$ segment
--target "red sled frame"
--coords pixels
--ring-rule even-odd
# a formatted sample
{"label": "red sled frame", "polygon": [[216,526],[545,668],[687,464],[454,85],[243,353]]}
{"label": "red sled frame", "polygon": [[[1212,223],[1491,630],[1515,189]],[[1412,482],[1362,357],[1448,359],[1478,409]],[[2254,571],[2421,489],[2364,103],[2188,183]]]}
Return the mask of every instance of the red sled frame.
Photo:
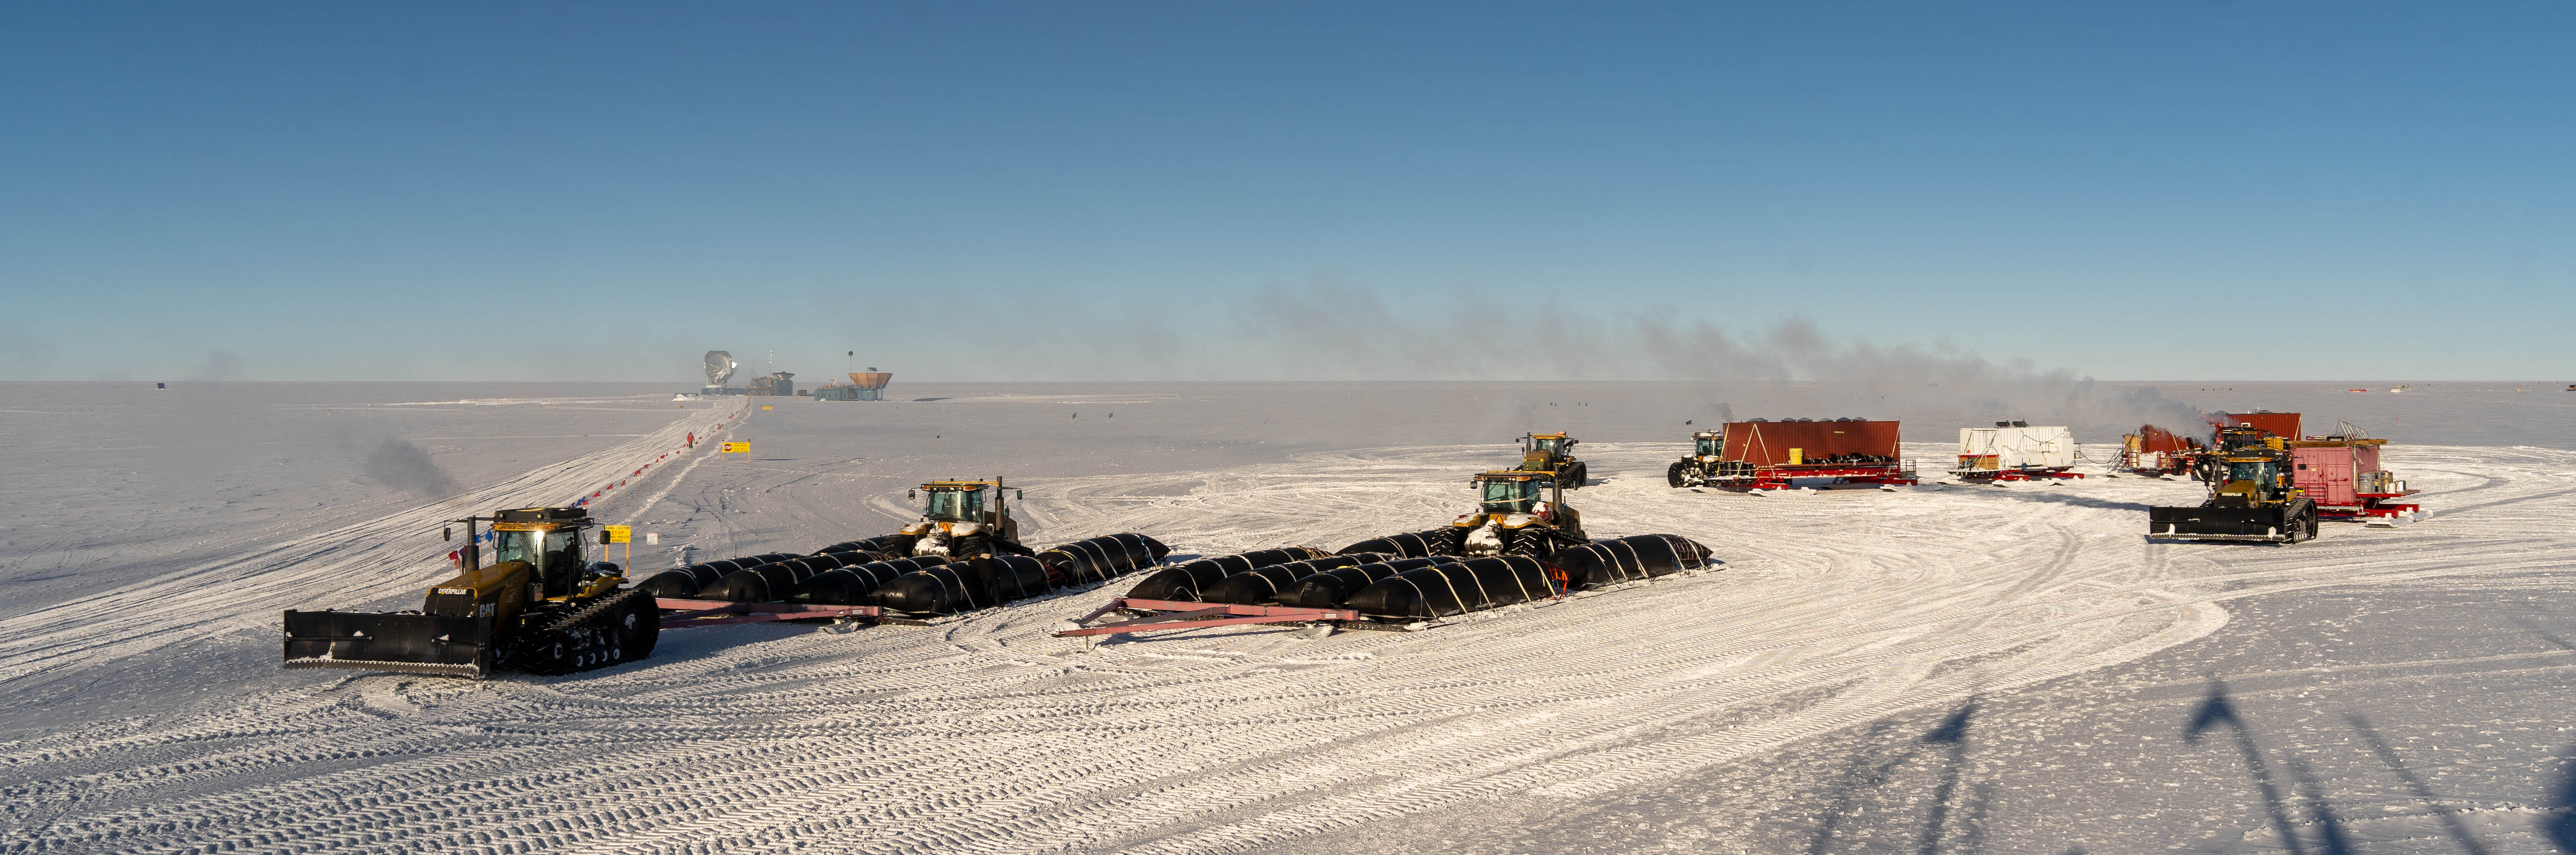
{"label": "red sled frame", "polygon": [[2364,520],[2374,518],[2387,518],[2410,517],[2420,513],[2420,504],[2410,502],[2394,503],[2386,501],[2413,495],[2418,491],[2409,490],[2403,493],[2369,494],[2355,494],[2362,502],[2357,505],[2317,505],[2320,519],[2353,520]]}
{"label": "red sled frame", "polygon": [[1791,489],[1793,479],[1832,478],[1831,485],[1855,484],[1914,485],[1918,483],[1916,462],[1910,459],[1898,464],[1852,466],[1840,464],[1788,464],[1756,467],[1752,476],[1708,479],[1705,485],[1739,491]]}
{"label": "red sled frame", "polygon": [[[1329,609],[1121,598],[1112,601],[1090,614],[1071,622],[1076,628],[1053,631],[1055,637],[1073,637],[1253,624],[1309,624],[1320,623],[1353,624],[1365,621],[1355,610]],[[1097,625],[1089,625],[1101,617],[1122,611],[1145,613],[1141,616]]]}
{"label": "red sled frame", "polygon": [[2070,471],[2072,467],[2055,467],[2049,468],[2026,467],[2017,469],[1983,470],[1954,470],[1952,475],[1962,480],[2002,482],[2029,481],[2048,479],[2081,479],[2087,476],[2083,473]]}
{"label": "red sled frame", "polygon": [[690,600],[665,598],[654,601],[663,612],[658,627],[664,630],[762,622],[846,618],[857,618],[873,621],[883,616],[880,607],[856,605],[842,606]]}

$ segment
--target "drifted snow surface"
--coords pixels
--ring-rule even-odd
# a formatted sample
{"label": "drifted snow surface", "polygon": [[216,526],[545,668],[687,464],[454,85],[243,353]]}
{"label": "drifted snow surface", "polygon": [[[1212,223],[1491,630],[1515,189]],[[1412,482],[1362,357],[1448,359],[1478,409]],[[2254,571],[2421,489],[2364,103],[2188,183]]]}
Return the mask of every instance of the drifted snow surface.
{"label": "drifted snow surface", "polygon": [[[1133,529],[1188,556],[1298,543],[1325,547],[1434,524],[1463,509],[1469,472],[1510,462],[1505,436],[1569,424],[1599,481],[1573,495],[1594,535],[1679,532],[1715,547],[1724,569],[1477,616],[1417,633],[1347,632],[1312,640],[1277,628],[1233,628],[1089,642],[1044,633],[1116,596],[1129,580],[920,627],[749,626],[669,632],[649,662],[565,677],[464,680],[275,670],[277,608],[410,605],[436,569],[435,521],[470,508],[559,500],[668,452],[676,431],[707,434],[724,409],[672,409],[650,432],[482,485],[470,498],[391,513],[51,603],[12,602],[0,629],[0,688],[16,721],[0,749],[0,851],[1713,852],[2543,852],[2566,805],[2576,642],[2576,453],[2537,446],[2404,445],[2389,456],[2434,514],[2396,531],[2330,524],[2320,541],[2291,547],[2145,543],[2143,507],[2199,500],[2195,482],[2095,477],[2074,483],[1742,495],[1665,488],[1661,470],[1681,447],[1651,411],[1671,387],[1356,388],[1282,402],[1275,388],[946,389],[887,404],[764,402],[720,438],[753,442],[753,454],[665,459],[601,512],[667,540],[641,567],[879,534],[909,515],[901,488],[926,477],[1005,474],[1028,491],[1019,515],[1037,543]],[[1380,436],[1406,412],[1423,421],[1412,443]],[[1909,445],[1935,476],[1949,446]],[[479,417],[498,428],[546,404]]]}

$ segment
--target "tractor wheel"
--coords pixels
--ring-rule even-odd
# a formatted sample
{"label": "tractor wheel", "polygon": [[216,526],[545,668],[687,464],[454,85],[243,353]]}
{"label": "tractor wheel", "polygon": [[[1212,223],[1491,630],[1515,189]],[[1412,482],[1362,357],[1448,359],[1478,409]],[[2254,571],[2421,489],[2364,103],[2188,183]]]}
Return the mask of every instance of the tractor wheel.
{"label": "tractor wheel", "polygon": [[1685,462],[1675,461],[1668,469],[1668,486],[1678,488],[1684,486],[1684,478]]}

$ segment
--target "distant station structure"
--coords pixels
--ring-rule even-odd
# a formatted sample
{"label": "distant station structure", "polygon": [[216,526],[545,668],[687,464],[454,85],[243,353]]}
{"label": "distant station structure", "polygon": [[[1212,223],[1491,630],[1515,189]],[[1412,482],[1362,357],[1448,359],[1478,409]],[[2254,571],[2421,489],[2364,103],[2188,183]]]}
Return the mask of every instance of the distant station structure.
{"label": "distant station structure", "polygon": [[811,390],[816,400],[857,401],[876,401],[883,400],[884,389],[890,382],[892,374],[869,367],[865,372],[848,372],[851,383],[844,385],[834,382]]}
{"label": "distant station structure", "polygon": [[711,350],[706,353],[704,359],[704,371],[707,382],[699,394],[706,395],[734,395],[743,394],[744,390],[726,387],[726,382],[732,377],[738,366],[727,351]]}

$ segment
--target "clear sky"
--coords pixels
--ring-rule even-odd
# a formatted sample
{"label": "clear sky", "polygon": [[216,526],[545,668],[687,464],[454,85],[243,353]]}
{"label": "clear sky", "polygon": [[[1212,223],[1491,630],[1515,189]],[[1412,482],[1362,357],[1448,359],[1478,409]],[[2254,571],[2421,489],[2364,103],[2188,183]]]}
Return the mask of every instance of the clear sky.
{"label": "clear sky", "polygon": [[1941,346],[2111,379],[2569,379],[2576,369],[2576,4],[2033,3],[1676,5],[1297,3],[523,4],[251,3],[0,5],[0,379],[692,379],[704,349],[813,376],[845,371],[845,350],[906,380],[1145,379],[1675,376],[1626,349],[1637,336],[1689,326],[1758,344],[1794,318],[1839,344]]}

